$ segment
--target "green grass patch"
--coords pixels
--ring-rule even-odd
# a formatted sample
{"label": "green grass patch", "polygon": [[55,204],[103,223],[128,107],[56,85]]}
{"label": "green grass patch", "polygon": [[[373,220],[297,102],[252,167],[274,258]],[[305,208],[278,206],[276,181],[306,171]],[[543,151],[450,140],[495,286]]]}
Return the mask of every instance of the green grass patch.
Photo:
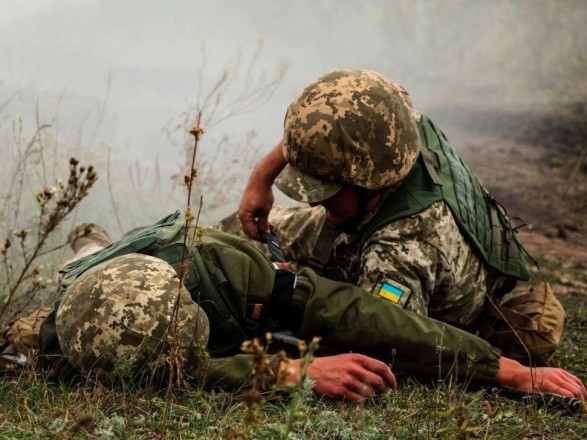
{"label": "green grass patch", "polygon": [[[110,387],[99,383],[86,383],[72,388],[47,382],[44,377],[29,371],[0,377],[0,439],[41,438],[86,438],[99,439],[120,438],[135,439],[152,438],[213,439],[236,438],[265,439],[285,438],[294,439],[334,439],[493,438],[497,439],[542,438],[587,439],[587,414],[572,414],[489,394],[482,390],[472,390],[458,384],[443,384],[436,387],[424,387],[409,379],[396,389],[359,404],[335,403],[315,398],[310,389],[301,389],[293,406],[293,399],[286,396],[262,400],[255,412],[255,421],[247,421],[246,407],[237,393],[209,392],[195,389],[173,395],[164,421],[167,402],[164,394],[149,390]],[[565,337],[555,360],[587,382],[587,354],[583,348],[587,330],[587,296],[562,296],[568,314]]]}

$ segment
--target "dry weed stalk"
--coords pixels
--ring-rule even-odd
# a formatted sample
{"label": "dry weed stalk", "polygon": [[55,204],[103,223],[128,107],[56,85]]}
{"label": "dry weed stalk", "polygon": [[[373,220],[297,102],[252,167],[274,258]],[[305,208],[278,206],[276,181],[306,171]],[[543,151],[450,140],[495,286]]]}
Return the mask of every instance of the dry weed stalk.
{"label": "dry weed stalk", "polygon": [[[196,103],[192,105],[175,119],[169,121],[165,130],[171,144],[183,150],[184,160],[180,170],[172,176],[173,181],[184,184],[185,175],[189,175],[193,168],[192,159],[192,143],[190,127],[195,119],[200,119],[198,126],[206,127],[207,132],[212,132],[213,128],[235,117],[254,111],[270,100],[284,76],[288,66],[282,64],[278,65],[273,75],[257,74],[263,42],[259,41],[255,51],[246,65],[241,51],[229,62],[206,93],[204,85],[204,72],[206,65],[205,47],[201,47],[203,63],[198,79],[199,83]],[[215,194],[207,200],[206,209],[207,216],[236,201],[240,194],[243,174],[248,169],[252,169],[261,153],[262,145],[253,144],[257,135],[256,130],[248,130],[243,141],[236,142],[224,134],[219,140],[214,140],[212,149],[202,149],[198,162],[198,188],[200,193]]]}
{"label": "dry weed stalk", "polygon": [[[167,339],[170,350],[166,359],[166,363],[168,367],[168,378],[164,411],[162,417],[162,421],[159,432],[163,432],[168,420],[173,388],[186,389],[186,383],[184,380],[186,354],[185,347],[182,347],[179,337],[181,331],[179,317],[179,311],[180,297],[183,293],[182,289],[188,272],[188,266],[191,262],[188,246],[188,236],[191,228],[196,220],[195,226],[191,230],[195,232],[197,229],[197,220],[190,209],[192,192],[197,174],[197,170],[195,164],[197,149],[200,138],[203,133],[203,129],[200,125],[201,117],[201,112],[198,116],[196,124],[190,131],[194,138],[194,144],[193,148],[190,172],[184,176],[184,182],[187,188],[187,204],[185,214],[185,221],[183,237],[183,247],[181,261],[181,271],[179,275],[180,282],[178,289],[178,296],[174,306],[171,322],[167,332]],[[192,350],[199,341],[192,340]],[[200,211],[202,204],[202,200],[200,200]],[[200,325],[197,321],[195,325]]]}
{"label": "dry weed stalk", "polygon": [[[201,195],[197,215],[192,212],[191,203],[195,188],[195,182],[198,175],[198,169],[196,165],[196,155],[201,137],[204,132],[203,125],[209,127],[239,114],[249,112],[262,105],[270,98],[285,74],[285,67],[281,66],[275,78],[266,84],[262,84],[265,78],[261,78],[261,84],[254,84],[254,78],[253,74],[260,54],[261,44],[259,44],[247,70],[245,82],[240,94],[225,107],[220,104],[227,98],[225,94],[235,80],[239,69],[241,53],[239,53],[235,64],[225,69],[210,91],[203,100],[200,94],[203,89],[200,84],[198,91],[198,105],[185,113],[183,121],[168,131],[168,135],[179,129],[185,134],[187,125],[193,121],[192,114],[196,113],[196,123],[187,131],[193,138],[193,143],[184,142],[184,148],[186,156],[187,171],[182,173],[183,177],[183,183],[187,188],[187,203],[185,211],[185,222],[183,238],[183,248],[181,260],[180,287],[184,285],[191,259],[190,254],[193,250],[189,248],[188,243],[197,245],[201,239],[202,230],[198,228],[198,224],[203,204],[203,199]],[[165,403],[160,430],[162,434],[168,421],[173,385],[183,385],[183,381],[185,352],[179,345],[179,295],[175,305],[171,326],[168,330],[168,340],[171,350],[166,360],[169,368],[169,373]],[[190,350],[198,351],[198,360],[203,365],[208,354],[199,341],[193,341]],[[202,117],[204,107],[206,111],[206,118]],[[200,82],[204,76],[200,74]],[[225,177],[225,169],[221,174]],[[250,135],[248,142],[252,140]]]}
{"label": "dry weed stalk", "polygon": [[[256,417],[255,412],[258,404],[261,400],[262,393],[270,389],[275,381],[275,375],[271,365],[270,359],[267,355],[267,347],[262,345],[257,337],[252,340],[244,341],[241,347],[242,353],[253,355],[253,371],[251,383],[251,387],[242,393],[242,398],[246,406],[245,424],[249,425],[256,422]],[[271,341],[271,336],[267,334],[267,340]]]}
{"label": "dry weed stalk", "polygon": [[[0,253],[5,271],[8,290],[0,309],[0,317],[4,316],[10,306],[24,299],[30,301],[34,295],[46,286],[47,282],[41,276],[42,266],[35,264],[38,258],[56,249],[45,250],[45,246],[50,235],[89,193],[90,188],[94,185],[98,178],[93,166],[79,166],[79,161],[73,157],[69,160],[69,177],[66,184],[58,178],[55,186],[42,188],[36,192],[35,196],[39,212],[36,218],[36,233],[26,228],[16,229],[11,232],[17,244],[14,244],[8,236],[0,248]],[[34,234],[34,240],[32,244],[26,239]],[[15,313],[20,313],[26,305],[21,305]]]}

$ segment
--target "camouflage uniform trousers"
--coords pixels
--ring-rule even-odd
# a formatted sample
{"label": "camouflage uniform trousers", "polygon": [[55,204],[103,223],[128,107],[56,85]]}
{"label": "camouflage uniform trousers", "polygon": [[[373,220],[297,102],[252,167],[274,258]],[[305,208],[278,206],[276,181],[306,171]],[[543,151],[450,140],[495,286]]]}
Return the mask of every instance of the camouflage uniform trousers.
{"label": "camouflage uniform trousers", "polygon": [[[487,285],[487,270],[461,233],[447,205],[442,202],[436,202],[418,214],[390,223],[375,231],[363,244],[360,239],[361,232],[376,212],[371,213],[354,234],[341,233],[335,241],[329,261],[324,270],[324,275],[333,280],[351,283],[375,295],[379,293],[382,283],[389,283],[405,290],[407,297],[400,303],[404,308],[459,327],[469,327],[480,314],[486,301]],[[298,270],[306,264],[316,241],[325,218],[325,210],[321,207],[274,207],[269,217],[269,222],[274,225],[288,260],[292,261]],[[234,214],[216,226],[231,233],[242,234],[238,220]]]}

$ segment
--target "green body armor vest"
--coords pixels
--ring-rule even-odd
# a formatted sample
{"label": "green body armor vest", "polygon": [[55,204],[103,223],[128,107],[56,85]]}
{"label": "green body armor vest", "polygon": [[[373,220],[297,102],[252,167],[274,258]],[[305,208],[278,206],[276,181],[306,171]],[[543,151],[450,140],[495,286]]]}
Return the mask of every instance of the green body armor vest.
{"label": "green body armor vest", "polygon": [[428,117],[421,115],[418,125],[421,142],[421,154],[415,165],[398,190],[387,197],[363,234],[364,241],[376,230],[391,222],[413,215],[425,209],[435,202],[442,200],[448,205],[461,231],[487,266],[493,269],[493,276],[503,276],[506,280],[505,288],[511,289],[516,280],[529,280],[529,274],[524,257],[525,251],[519,242],[514,228],[501,205],[496,202],[480,183],[447,140],[441,130],[436,127]]}

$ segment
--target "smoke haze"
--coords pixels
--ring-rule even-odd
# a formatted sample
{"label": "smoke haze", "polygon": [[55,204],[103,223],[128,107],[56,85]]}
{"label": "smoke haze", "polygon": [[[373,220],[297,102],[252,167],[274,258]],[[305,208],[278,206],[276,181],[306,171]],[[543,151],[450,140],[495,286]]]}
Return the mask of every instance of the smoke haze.
{"label": "smoke haze", "polygon": [[[297,93],[312,79],[336,68],[365,68],[379,71],[404,84],[412,96],[415,107],[439,119],[446,118],[448,110],[476,99],[496,108],[545,106],[585,100],[587,89],[585,77],[587,37],[587,3],[583,0],[501,0],[473,2],[469,0],[331,0],[317,1],[211,0],[207,1],[181,0],[120,1],[108,0],[3,0],[0,16],[0,121],[3,131],[16,113],[30,119],[34,116],[34,98],[41,98],[41,110],[47,118],[58,109],[63,126],[78,127],[76,142],[98,146],[106,141],[120,152],[117,160],[127,164],[158,162],[165,182],[183,161],[181,147],[172,144],[163,129],[181,119],[183,113],[197,105],[199,97],[209,92],[224,70],[241,57],[241,68],[225,98],[229,103],[245,79],[247,64],[254,58],[260,39],[262,45],[254,67],[254,75],[270,80],[284,63],[288,68],[274,95],[263,105],[218,124],[203,136],[202,149],[211,148],[227,135],[239,146],[250,129],[258,133],[252,141],[261,155],[279,140],[285,108]],[[225,151],[226,161],[237,160],[240,150]],[[247,174],[247,169],[233,185],[242,190]]]}

